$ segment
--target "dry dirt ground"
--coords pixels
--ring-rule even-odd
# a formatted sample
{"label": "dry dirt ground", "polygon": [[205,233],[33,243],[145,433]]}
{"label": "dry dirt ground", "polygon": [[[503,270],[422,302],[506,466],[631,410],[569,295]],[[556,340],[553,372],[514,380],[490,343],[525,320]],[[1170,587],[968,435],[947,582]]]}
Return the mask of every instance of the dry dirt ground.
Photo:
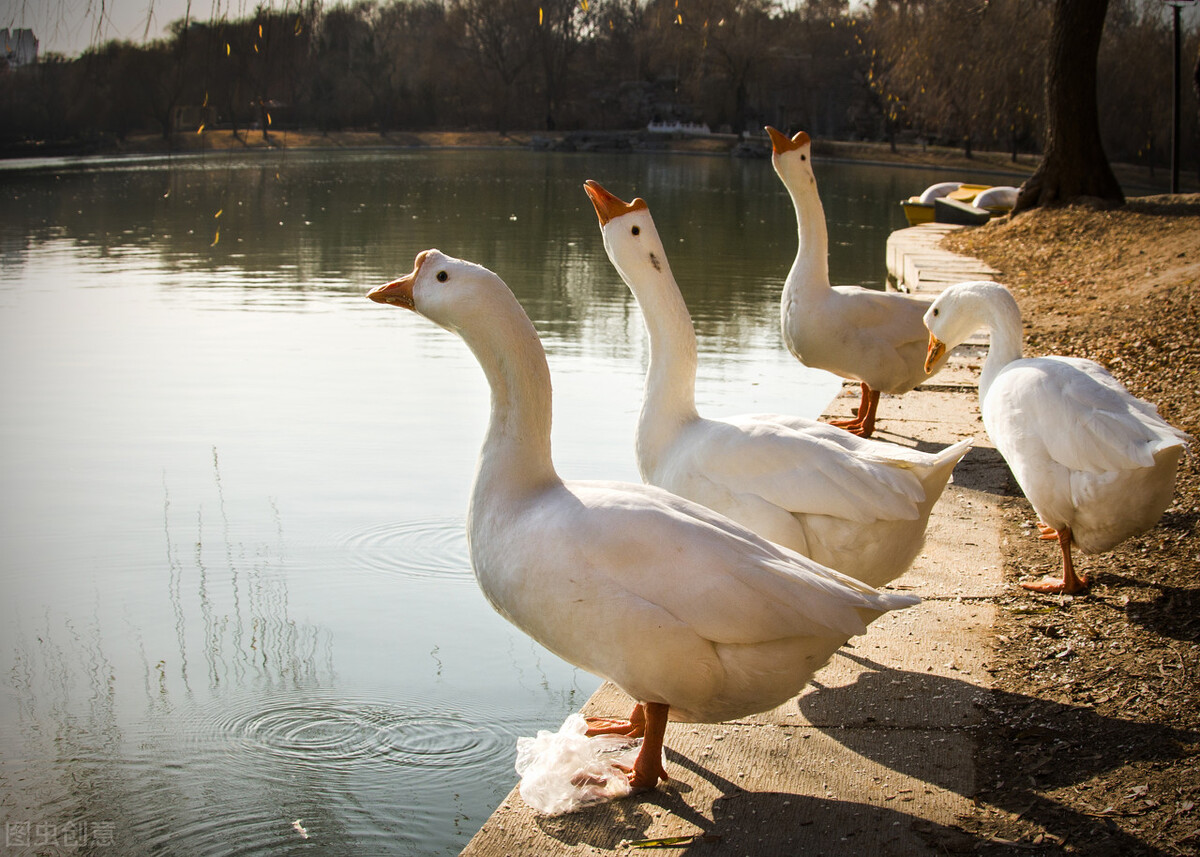
{"label": "dry dirt ground", "polygon": [[[993,677],[997,688],[986,710],[978,760],[977,814],[963,821],[965,850],[990,854],[1070,853],[1092,855],[1200,855],[1200,456],[1193,455],[1180,469],[1175,501],[1156,528],[1102,556],[1079,556],[1078,568],[1093,579],[1089,593],[1077,597],[1032,595],[1013,587],[1000,606]],[[1200,194],[1135,198],[1114,211],[1079,207],[1037,211],[950,236],[947,247],[986,260],[1015,294],[1025,317],[1026,355],[1059,354],[1091,358],[1108,367],[1134,394],[1156,403],[1166,420],[1200,438]],[[1012,583],[1059,570],[1058,545],[1036,539],[1034,512],[1014,484],[1005,512],[1005,575]]]}

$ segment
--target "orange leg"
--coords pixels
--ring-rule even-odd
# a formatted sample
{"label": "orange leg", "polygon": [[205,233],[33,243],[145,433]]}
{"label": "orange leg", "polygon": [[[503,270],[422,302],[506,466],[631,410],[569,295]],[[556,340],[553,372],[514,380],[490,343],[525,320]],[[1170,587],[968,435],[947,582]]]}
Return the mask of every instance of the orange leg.
{"label": "orange leg", "polygon": [[875,419],[880,393],[871,389],[865,382],[861,382],[861,393],[860,404],[855,417],[847,420],[832,420],[830,424],[844,429],[860,437],[870,437],[873,433],[875,425]]}
{"label": "orange leg", "polygon": [[586,718],[588,728],[585,733],[586,737],[593,737],[599,735],[624,735],[632,738],[643,737],[646,727],[646,716],[642,703],[637,703],[634,708],[628,720],[624,720],[604,718]]}
{"label": "orange leg", "polygon": [[871,437],[874,431],[876,414],[880,396],[880,392],[875,390],[870,390],[866,415],[859,414],[862,421],[862,427],[861,431],[855,433],[862,437],[867,438]]}
{"label": "orange leg", "polygon": [[630,785],[635,792],[652,790],[656,787],[659,780],[667,781],[669,778],[662,764],[663,745],[668,717],[669,705],[661,703],[644,703],[645,721],[645,732],[642,745],[635,760],[630,777]]}
{"label": "orange leg", "polygon": [[1044,593],[1056,593],[1071,594],[1079,592],[1087,588],[1089,580],[1075,574],[1071,553],[1071,530],[1067,527],[1056,531],[1039,522],[1039,528],[1042,532],[1040,539],[1057,538],[1062,549],[1064,573],[1062,580],[1047,577],[1040,581],[1020,584],[1024,589]]}

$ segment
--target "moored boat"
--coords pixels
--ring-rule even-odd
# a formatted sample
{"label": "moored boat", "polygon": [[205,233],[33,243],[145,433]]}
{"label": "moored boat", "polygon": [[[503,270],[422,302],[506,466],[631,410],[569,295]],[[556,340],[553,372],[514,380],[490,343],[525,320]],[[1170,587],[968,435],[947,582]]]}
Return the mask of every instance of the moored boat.
{"label": "moored boat", "polygon": [[[1016,202],[1017,188],[1009,186],[994,186],[957,182],[940,182],[930,186],[920,195],[900,202],[910,227],[930,222],[974,223],[985,222],[989,217],[1007,213]],[[937,200],[949,201],[939,211]]]}

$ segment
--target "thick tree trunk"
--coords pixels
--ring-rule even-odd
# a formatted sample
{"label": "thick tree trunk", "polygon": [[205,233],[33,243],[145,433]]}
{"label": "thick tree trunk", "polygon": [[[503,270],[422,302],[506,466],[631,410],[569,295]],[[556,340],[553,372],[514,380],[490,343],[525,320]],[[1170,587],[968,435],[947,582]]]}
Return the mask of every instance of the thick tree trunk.
{"label": "thick tree trunk", "polygon": [[1200,101],[1200,51],[1198,51],[1193,73],[1193,87],[1198,101]]}
{"label": "thick tree trunk", "polygon": [[1022,186],[1013,214],[1040,206],[1062,205],[1083,197],[1097,198],[1113,205],[1124,204],[1124,195],[1111,169],[1101,141],[1096,95],[1097,59],[1109,0],[1055,0],[1049,45],[1046,85],[1047,128],[1043,157],[1036,171]]}

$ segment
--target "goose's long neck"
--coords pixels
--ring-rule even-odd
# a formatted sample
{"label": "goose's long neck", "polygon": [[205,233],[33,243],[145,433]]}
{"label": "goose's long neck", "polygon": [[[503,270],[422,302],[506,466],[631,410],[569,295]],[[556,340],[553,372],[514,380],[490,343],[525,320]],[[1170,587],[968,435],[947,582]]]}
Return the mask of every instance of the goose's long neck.
{"label": "goose's long neck", "polygon": [[463,334],[481,364],[491,390],[491,412],[476,475],[473,503],[487,497],[501,502],[519,492],[536,490],[558,479],[551,456],[552,386],[544,350],[532,324],[519,308],[516,315],[497,313],[492,315],[486,328]]}
{"label": "goose's long neck", "polygon": [[697,368],[697,342],[691,318],[673,275],[664,260],[654,279],[639,283],[627,282],[642,309],[649,338],[649,358],[643,404],[638,426],[638,457],[644,471],[647,464],[651,467],[682,425],[697,418],[695,391]]}
{"label": "goose's long neck", "polygon": [[992,383],[1003,368],[1010,363],[1021,358],[1023,351],[1022,336],[1023,332],[1019,309],[1011,297],[1005,296],[1006,299],[990,300],[986,325],[990,330],[990,339],[988,355],[982,369],[979,384],[980,402],[984,401]]}
{"label": "goose's long neck", "polygon": [[814,177],[804,173],[785,184],[792,199],[797,220],[798,240],[797,255],[787,279],[786,289],[822,290],[829,288],[828,249],[828,238],[826,221]]}

